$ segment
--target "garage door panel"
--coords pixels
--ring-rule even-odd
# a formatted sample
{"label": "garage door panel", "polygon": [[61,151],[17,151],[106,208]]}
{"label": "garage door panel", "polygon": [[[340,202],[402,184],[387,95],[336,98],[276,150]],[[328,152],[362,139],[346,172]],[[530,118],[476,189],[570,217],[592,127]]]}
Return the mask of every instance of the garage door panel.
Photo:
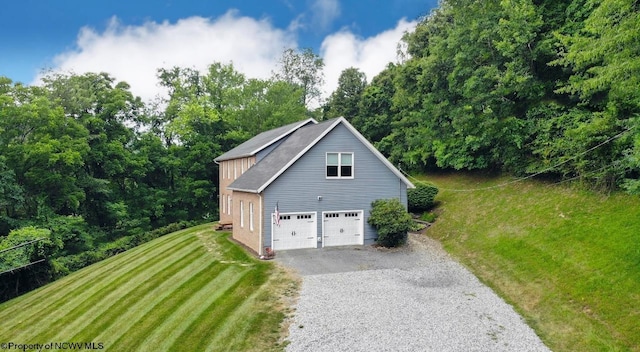
{"label": "garage door panel", "polygon": [[360,245],[364,243],[363,228],[363,210],[357,211],[348,211],[326,212],[323,213],[323,246]]}
{"label": "garage door panel", "polygon": [[316,248],[317,244],[316,235],[317,237],[316,213],[291,213],[289,214],[280,214],[280,218],[279,225],[272,223],[272,244],[274,250],[300,249],[305,248]]}

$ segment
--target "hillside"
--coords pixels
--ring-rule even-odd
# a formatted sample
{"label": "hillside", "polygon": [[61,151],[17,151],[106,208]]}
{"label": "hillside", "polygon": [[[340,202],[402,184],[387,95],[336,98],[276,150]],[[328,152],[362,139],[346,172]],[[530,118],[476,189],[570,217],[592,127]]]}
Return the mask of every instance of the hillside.
{"label": "hillside", "polygon": [[427,234],[443,243],[444,247],[518,309],[553,351],[598,351],[627,350],[640,351],[640,294],[640,201],[639,197],[620,194],[598,194],[571,187],[566,184],[552,184],[536,181],[510,182],[510,178],[458,173],[427,175],[418,178],[434,183],[441,189],[436,199],[440,203],[434,211],[440,215]]}
{"label": "hillside", "polygon": [[260,351],[279,349],[280,325],[284,318],[282,299],[297,284],[271,262],[262,262],[249,257],[240,247],[227,240],[229,233],[216,233],[209,223],[173,233],[83,269],[44,287],[0,305],[0,342],[29,343],[72,342],[102,344],[106,350],[115,351],[167,350]]}

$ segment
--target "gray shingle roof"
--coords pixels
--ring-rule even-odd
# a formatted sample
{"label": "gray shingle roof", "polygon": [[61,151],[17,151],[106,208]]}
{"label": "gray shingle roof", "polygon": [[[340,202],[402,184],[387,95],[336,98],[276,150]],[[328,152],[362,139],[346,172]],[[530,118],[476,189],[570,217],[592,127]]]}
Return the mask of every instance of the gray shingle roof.
{"label": "gray shingle roof", "polygon": [[326,132],[332,128],[337,119],[332,119],[313,125],[308,125],[298,129],[292,134],[281,144],[258,163],[250,168],[230,185],[228,187],[229,189],[253,192],[261,192],[263,186],[269,183],[274,179],[301,155],[314,145],[316,140]]}
{"label": "gray shingle roof", "polygon": [[356,138],[357,138],[366,146],[397,176],[411,189],[415,186],[378,151],[354,128],[342,117],[315,124],[307,125],[298,129],[293,133],[282,143],[259,162],[250,168],[243,174],[228,186],[229,189],[254,193],[260,193],[289,167],[310,149],[336,126],[341,123],[351,130]]}
{"label": "gray shingle roof", "polygon": [[301,127],[310,123],[314,124],[317,123],[314,119],[310,118],[305,120],[286,125],[278,128],[263,132],[214,159],[215,163],[216,162],[244,157],[252,156],[267,147],[290,134],[294,132]]}

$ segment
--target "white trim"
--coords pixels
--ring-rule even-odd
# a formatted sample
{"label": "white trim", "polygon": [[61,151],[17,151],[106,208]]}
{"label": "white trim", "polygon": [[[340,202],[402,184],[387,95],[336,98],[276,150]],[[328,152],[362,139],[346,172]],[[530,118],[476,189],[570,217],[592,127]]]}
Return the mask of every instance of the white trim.
{"label": "white trim", "polygon": [[[221,157],[245,143],[243,143],[217,157],[213,162],[218,163],[235,159],[246,157],[250,157],[254,156],[261,151],[302,127],[306,126],[310,122],[314,124],[319,124],[316,120],[312,118],[308,118],[308,119],[300,121],[294,126],[289,130],[282,134],[273,138],[265,143],[254,150],[250,152],[237,155],[230,157],[226,157],[223,159],[218,159]],[[269,131],[265,131],[261,133],[268,132]],[[256,134],[252,139],[257,136]]]}
{"label": "white trim", "polygon": [[[324,171],[325,175],[325,179],[329,180],[348,179],[355,179],[355,166],[354,168],[355,152],[325,152],[325,169]],[[338,154],[338,176],[328,176],[327,174],[328,158],[328,154]],[[342,154],[351,154],[351,176],[342,176]]]}
{"label": "white trim", "polygon": [[260,187],[256,190],[244,190],[245,192],[256,193],[261,193],[294,163],[321,140],[339,124],[342,123],[359,140],[386,166],[403,182],[407,185],[408,188],[415,188],[415,186],[396,168],[363,136],[343,117],[338,117],[325,131],[312,141],[301,151]]}
{"label": "white trim", "polygon": [[243,228],[244,228],[244,204],[243,200],[240,200],[240,205],[239,203],[240,209],[239,208],[240,213],[240,227]]}
{"label": "white trim", "polygon": [[256,193],[260,193],[276,179],[294,163],[323,138],[338,124],[342,121],[338,118],[334,123],[315,139],[310,143],[300,152],[293,158],[280,170],[266,182],[260,187],[258,189]]}
{"label": "white trim", "polygon": [[254,206],[253,202],[249,202],[249,229],[252,233],[254,230]]}
{"label": "white trim", "polygon": [[305,126],[310,122],[314,124],[318,123],[315,119],[311,118],[302,121],[298,124],[292,127],[292,128],[281,135],[273,139],[267,143],[261,146],[257,149],[251,152],[249,155],[252,156],[256,155],[259,152],[278,141],[290,134],[296,131],[296,130]]}
{"label": "white trim", "polygon": [[263,225],[262,221],[263,215],[263,198],[261,194],[259,194],[259,199],[258,220],[258,226],[259,246],[260,244],[259,250],[259,254],[262,255],[264,254],[264,246]]}
{"label": "white trim", "polygon": [[415,186],[392,164],[362,135],[343,117],[340,117],[339,120],[343,122],[346,127],[369,149],[370,149],[375,156],[382,161],[384,165],[388,167],[392,172],[406,184],[408,188],[415,188]]}

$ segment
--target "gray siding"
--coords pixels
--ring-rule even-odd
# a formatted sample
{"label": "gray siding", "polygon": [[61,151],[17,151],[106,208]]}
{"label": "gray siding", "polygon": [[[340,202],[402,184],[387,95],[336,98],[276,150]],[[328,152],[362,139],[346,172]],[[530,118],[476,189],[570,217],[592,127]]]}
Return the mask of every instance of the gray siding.
{"label": "gray siding", "polygon": [[[271,244],[271,230],[272,220],[271,215],[278,201],[280,213],[297,212],[317,212],[318,237],[322,234],[322,211],[364,210],[364,234],[365,244],[373,243],[377,235],[375,231],[367,222],[369,215],[371,202],[378,199],[398,198],[406,207],[407,201],[406,191],[407,186],[341,123],[296,162],[263,192],[264,242],[267,247]],[[326,152],[354,152],[354,179],[325,179]],[[322,196],[322,200],[318,202],[318,196]]]}

